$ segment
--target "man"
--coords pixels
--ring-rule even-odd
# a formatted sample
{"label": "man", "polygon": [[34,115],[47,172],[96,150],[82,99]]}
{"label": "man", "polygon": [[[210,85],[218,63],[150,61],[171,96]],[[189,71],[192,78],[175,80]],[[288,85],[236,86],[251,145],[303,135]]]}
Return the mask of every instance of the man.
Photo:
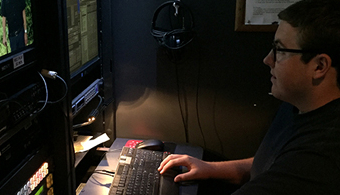
{"label": "man", "polygon": [[2,22],[3,34],[3,43],[7,48],[6,27],[6,21],[7,19],[8,27],[8,35],[10,43],[11,51],[14,51],[18,49],[27,45],[28,38],[27,37],[27,33],[26,16],[25,9],[26,5],[25,0],[2,0],[1,7]]}
{"label": "man", "polygon": [[220,178],[238,184],[244,184],[233,194],[238,195],[265,195],[269,194],[274,195],[286,194],[293,195],[304,194],[313,195],[328,194],[340,194],[340,81],[339,71],[340,61],[340,0],[302,0],[288,7],[279,14],[280,23],[274,38],[273,48],[265,58],[264,63],[270,67],[273,96],[285,102],[261,144],[254,158],[222,162],[207,162],[184,155],[170,155],[161,163],[159,170],[161,174],[173,166],[186,166],[189,172],[176,176],[175,182],[197,179]]}

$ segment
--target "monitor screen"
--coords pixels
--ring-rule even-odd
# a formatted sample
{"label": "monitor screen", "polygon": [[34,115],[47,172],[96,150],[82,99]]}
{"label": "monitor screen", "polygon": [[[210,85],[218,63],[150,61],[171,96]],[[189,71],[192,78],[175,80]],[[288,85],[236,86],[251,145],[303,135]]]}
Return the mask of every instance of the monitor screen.
{"label": "monitor screen", "polygon": [[1,19],[0,40],[1,40],[0,47],[0,77],[3,77],[28,64],[32,61],[32,55],[27,56],[27,53],[32,49],[31,44],[32,46],[34,41],[33,26],[32,9],[31,0],[0,0],[0,11]]}
{"label": "monitor screen", "polygon": [[0,33],[2,42],[0,52],[0,57],[10,53],[21,49],[28,45],[32,44],[33,42],[32,14],[31,7],[31,0],[0,0],[1,7],[0,11],[2,19],[1,28]]}
{"label": "monitor screen", "polygon": [[68,34],[69,56],[69,62],[71,77],[78,72],[81,72],[91,60],[98,56],[98,35],[97,12],[97,0],[67,0],[67,12]]}

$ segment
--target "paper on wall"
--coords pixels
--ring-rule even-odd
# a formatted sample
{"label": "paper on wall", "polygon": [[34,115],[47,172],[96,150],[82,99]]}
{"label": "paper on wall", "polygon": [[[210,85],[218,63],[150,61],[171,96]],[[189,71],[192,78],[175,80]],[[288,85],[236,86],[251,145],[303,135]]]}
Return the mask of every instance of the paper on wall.
{"label": "paper on wall", "polygon": [[246,0],[245,12],[245,25],[269,25],[274,24],[279,22],[279,20],[277,16],[278,13],[290,5],[301,0]]}

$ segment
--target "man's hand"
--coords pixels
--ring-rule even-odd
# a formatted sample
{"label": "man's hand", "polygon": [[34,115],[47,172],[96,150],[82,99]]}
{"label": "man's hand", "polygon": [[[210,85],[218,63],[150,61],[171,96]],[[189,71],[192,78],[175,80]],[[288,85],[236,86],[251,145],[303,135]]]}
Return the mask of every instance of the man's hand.
{"label": "man's hand", "polygon": [[186,181],[186,180],[205,179],[213,178],[218,179],[224,179],[234,184],[242,184],[249,181],[250,176],[250,172],[254,158],[253,157],[245,159],[237,160],[226,161],[216,162],[211,162],[205,161],[186,155],[181,155],[173,154],[165,158],[158,169],[162,175],[169,169],[176,166],[184,166],[188,168],[188,172],[181,174],[177,175],[174,179],[175,182]]}
{"label": "man's hand", "polygon": [[3,43],[2,41],[3,45],[5,45],[7,48],[7,39],[5,33],[3,36]]}
{"label": "man's hand", "polygon": [[27,33],[24,33],[25,46],[27,46],[28,42],[28,38]]}
{"label": "man's hand", "polygon": [[165,158],[158,169],[158,171],[162,174],[172,167],[179,166],[183,166],[187,167],[188,171],[188,172],[177,175],[174,179],[175,182],[198,179],[205,179],[209,178],[210,163],[209,165],[209,163],[193,157],[186,155],[182,155],[172,154]]}

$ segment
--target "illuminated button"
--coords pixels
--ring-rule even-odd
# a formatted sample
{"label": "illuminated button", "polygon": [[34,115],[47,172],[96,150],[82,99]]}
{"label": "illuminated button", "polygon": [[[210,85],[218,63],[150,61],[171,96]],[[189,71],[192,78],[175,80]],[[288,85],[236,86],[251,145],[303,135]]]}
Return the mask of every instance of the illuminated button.
{"label": "illuminated button", "polygon": [[35,182],[38,183],[39,181],[39,175],[38,171],[37,171],[34,176],[35,178]]}
{"label": "illuminated button", "polygon": [[28,192],[28,186],[26,185],[25,184],[23,188],[26,193]]}
{"label": "illuminated button", "polygon": [[30,189],[31,183],[29,180],[26,185],[28,189]]}
{"label": "illuminated button", "polygon": [[34,188],[34,183],[33,176],[30,180],[30,189],[33,190]]}
{"label": "illuminated button", "polygon": [[49,189],[47,193],[47,195],[54,195],[54,192],[53,187]]}
{"label": "illuminated button", "polygon": [[49,188],[53,185],[53,178],[52,174],[49,174],[46,179],[46,183],[48,189]]}
{"label": "illuminated button", "polygon": [[[22,188],[18,191],[16,195],[29,195],[40,183],[48,174],[48,163],[46,162],[41,165],[41,166],[32,176]],[[52,174],[51,173],[48,179],[49,179],[49,185],[52,186],[53,184]],[[52,192],[53,194],[53,189]]]}
{"label": "illuminated button", "polygon": [[37,173],[37,177],[38,183],[40,183],[42,179],[42,175],[40,169]]}
{"label": "illuminated button", "polygon": [[48,163],[46,161],[44,164],[44,168],[47,169],[48,169]]}

